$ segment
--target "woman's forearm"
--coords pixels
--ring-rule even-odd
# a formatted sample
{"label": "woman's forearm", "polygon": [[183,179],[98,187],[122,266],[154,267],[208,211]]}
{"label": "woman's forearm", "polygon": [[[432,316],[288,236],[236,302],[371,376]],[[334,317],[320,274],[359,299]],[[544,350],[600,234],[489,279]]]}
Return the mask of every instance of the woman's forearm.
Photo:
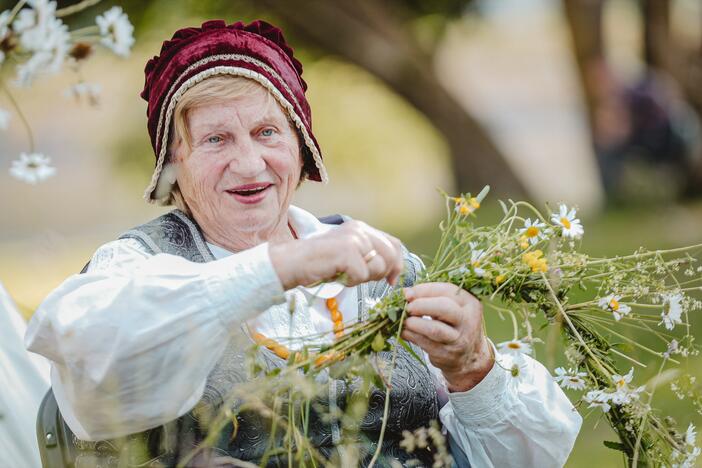
{"label": "woman's forearm", "polygon": [[79,436],[88,439],[112,437],[153,427],[178,417],[196,403],[208,374],[227,345],[229,333],[238,330],[243,321],[284,300],[282,288],[270,265],[266,245],[206,264],[197,264],[169,255],[150,256],[120,241],[104,247],[114,252],[97,251],[95,258],[97,267],[81,275],[74,275],[48,296],[32,318],[26,337],[27,348],[47,357],[54,362],[53,383],[61,409],[70,425],[72,418],[85,430]]}

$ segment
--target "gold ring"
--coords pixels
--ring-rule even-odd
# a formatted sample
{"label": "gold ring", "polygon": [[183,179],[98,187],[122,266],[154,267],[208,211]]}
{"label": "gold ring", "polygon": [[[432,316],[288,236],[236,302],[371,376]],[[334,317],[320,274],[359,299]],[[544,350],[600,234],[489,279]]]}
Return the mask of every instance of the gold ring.
{"label": "gold ring", "polygon": [[363,260],[367,263],[371,261],[378,253],[375,249],[371,249],[363,258]]}

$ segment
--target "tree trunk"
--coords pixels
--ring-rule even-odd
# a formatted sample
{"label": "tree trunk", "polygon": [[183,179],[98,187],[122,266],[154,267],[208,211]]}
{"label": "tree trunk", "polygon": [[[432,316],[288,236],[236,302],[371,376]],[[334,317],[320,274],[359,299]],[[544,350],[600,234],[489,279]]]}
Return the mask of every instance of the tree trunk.
{"label": "tree trunk", "polygon": [[664,70],[668,70],[674,65],[670,63],[671,54],[678,51],[671,47],[669,33],[670,9],[670,0],[642,0],[641,6],[643,18],[643,23],[644,49],[643,53],[645,63],[652,68]]}
{"label": "tree trunk", "polygon": [[435,76],[432,56],[423,51],[413,36],[405,29],[397,11],[390,7],[392,2],[383,2],[340,0],[263,0],[264,5],[276,13],[295,34],[324,50],[340,56],[375,75],[427,117],[439,132],[445,136],[451,151],[453,170],[457,188],[463,192],[477,192],[485,185],[491,185],[497,193],[515,196],[526,195],[526,190],[499,150],[481,126],[447,91]]}
{"label": "tree trunk", "polygon": [[[604,64],[604,52],[602,28],[602,18],[603,0],[563,0],[564,12],[571,35],[573,47],[581,84],[583,90],[591,132],[595,130],[595,113],[598,103],[598,94],[597,84],[593,74],[593,67]],[[594,133],[592,137],[594,142]]]}

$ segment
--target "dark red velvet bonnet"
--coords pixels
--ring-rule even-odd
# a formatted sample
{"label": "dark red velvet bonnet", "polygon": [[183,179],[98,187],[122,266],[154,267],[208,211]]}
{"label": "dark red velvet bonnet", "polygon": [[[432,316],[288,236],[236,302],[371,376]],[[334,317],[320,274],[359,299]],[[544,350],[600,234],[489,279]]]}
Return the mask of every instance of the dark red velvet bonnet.
{"label": "dark red velvet bonnet", "polygon": [[197,83],[212,76],[225,74],[244,77],[255,80],[270,92],[295,124],[305,147],[304,157],[314,160],[307,178],[318,181],[326,181],[326,174],[322,161],[321,152],[312,131],[310,108],[305,96],[306,84],[302,77],[302,65],[293,55],[293,50],[286,42],[280,29],[264,21],[258,20],[248,24],[238,22],[227,26],[222,19],[204,22],[200,28],[186,28],[176,31],[171,40],[164,41],[159,55],[148,61],[145,68],[145,86],[140,96],[147,101],[148,130],[157,160],[154,174],[145,194],[147,200],[154,201],[154,191],[165,162],[168,138],[175,105],[185,91]]}

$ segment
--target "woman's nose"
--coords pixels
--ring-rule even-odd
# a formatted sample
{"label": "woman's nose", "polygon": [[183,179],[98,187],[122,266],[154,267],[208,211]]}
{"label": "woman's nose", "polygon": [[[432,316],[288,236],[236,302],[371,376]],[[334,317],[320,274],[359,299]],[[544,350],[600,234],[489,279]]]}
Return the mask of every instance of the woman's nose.
{"label": "woman's nose", "polygon": [[234,153],[229,164],[229,170],[243,177],[252,177],[256,176],[265,170],[266,164],[261,150],[250,138],[246,138],[239,141],[234,149]]}

